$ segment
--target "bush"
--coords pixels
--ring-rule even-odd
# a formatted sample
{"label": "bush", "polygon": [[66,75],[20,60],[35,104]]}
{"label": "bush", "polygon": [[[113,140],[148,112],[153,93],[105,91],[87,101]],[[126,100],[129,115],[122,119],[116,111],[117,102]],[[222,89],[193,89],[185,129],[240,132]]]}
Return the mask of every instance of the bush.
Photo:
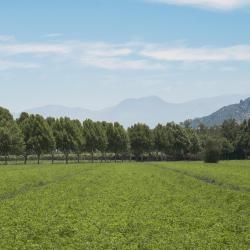
{"label": "bush", "polygon": [[206,143],[205,141],[204,154],[204,161],[207,163],[218,163],[220,159],[221,152],[221,148],[220,143],[218,140],[214,139],[207,139]]}

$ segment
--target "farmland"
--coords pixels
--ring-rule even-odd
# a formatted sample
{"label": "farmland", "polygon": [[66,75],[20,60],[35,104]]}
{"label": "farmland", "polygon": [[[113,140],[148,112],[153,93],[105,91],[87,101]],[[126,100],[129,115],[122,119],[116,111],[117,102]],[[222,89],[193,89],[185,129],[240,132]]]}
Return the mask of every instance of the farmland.
{"label": "farmland", "polygon": [[0,166],[0,249],[243,249],[249,249],[250,245],[250,161],[223,161],[218,164],[208,164],[196,162],[110,163],[91,163],[65,165],[61,164],[53,164]]}

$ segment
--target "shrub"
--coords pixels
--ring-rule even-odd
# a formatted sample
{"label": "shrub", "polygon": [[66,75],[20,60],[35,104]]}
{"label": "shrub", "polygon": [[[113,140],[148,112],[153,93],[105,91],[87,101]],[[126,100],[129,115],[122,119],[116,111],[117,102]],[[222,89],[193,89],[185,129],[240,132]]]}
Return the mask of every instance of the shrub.
{"label": "shrub", "polygon": [[221,151],[221,146],[219,141],[215,139],[211,139],[211,138],[206,140],[204,150],[204,161],[207,163],[218,163],[220,159]]}

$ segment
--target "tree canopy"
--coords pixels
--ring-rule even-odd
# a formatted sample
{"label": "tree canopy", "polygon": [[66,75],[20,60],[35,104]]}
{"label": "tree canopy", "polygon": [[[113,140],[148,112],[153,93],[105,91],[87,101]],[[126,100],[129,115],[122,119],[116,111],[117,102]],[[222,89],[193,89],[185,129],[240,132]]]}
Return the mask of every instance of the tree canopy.
{"label": "tree canopy", "polygon": [[7,165],[7,159],[10,154],[14,154],[17,155],[22,153],[24,148],[23,136],[20,129],[17,124],[8,110],[0,107],[0,155],[6,156],[5,157],[5,162]]}

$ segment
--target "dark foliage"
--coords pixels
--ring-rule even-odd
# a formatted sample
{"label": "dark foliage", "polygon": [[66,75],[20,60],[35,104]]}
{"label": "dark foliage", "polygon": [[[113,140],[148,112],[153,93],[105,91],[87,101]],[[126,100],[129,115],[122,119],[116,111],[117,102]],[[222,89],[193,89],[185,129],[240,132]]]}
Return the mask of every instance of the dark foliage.
{"label": "dark foliage", "polygon": [[219,144],[218,140],[209,138],[205,143],[204,152],[204,161],[207,163],[218,163],[220,159],[221,151],[220,142]]}

